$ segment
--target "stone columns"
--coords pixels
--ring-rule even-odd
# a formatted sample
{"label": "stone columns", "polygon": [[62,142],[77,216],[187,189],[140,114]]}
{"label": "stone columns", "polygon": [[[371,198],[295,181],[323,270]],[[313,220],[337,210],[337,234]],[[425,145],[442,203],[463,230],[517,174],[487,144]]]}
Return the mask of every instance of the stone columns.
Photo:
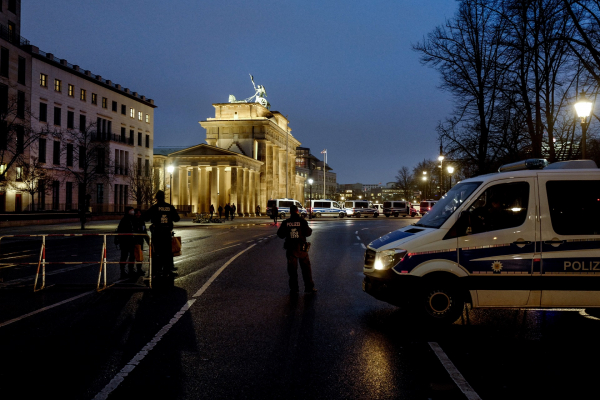
{"label": "stone columns", "polygon": [[252,209],[250,205],[251,203],[251,197],[249,181],[249,171],[246,167],[243,170],[243,182],[244,204],[244,212],[248,214],[249,215],[251,215],[255,213],[255,209]]}
{"label": "stone columns", "polygon": [[[249,173],[249,208],[254,211],[251,211],[251,214],[255,213],[257,202],[257,198],[258,188],[260,184],[259,180],[257,179],[257,175],[255,171],[250,170]],[[264,205],[261,205],[261,214],[264,209]]]}
{"label": "stone columns", "polygon": [[280,192],[280,188],[279,184],[280,180],[280,172],[279,165],[280,167],[279,156],[279,147],[274,145],[273,145],[272,149],[273,157],[273,170],[272,168],[273,182],[272,191],[269,197],[274,199],[283,197]]}
{"label": "stone columns", "polygon": [[219,202],[218,195],[218,167],[214,166],[213,167],[209,167],[206,169],[210,169],[210,203],[214,205],[215,211],[217,210],[219,205],[218,200]]}
{"label": "stone columns", "polygon": [[188,195],[188,176],[187,167],[181,166],[179,168],[179,201],[181,206],[189,206]]}
{"label": "stone columns", "polygon": [[239,203],[238,196],[238,181],[239,183],[238,176],[238,168],[237,166],[233,166],[231,167],[230,178],[230,201],[231,205],[236,204],[236,208],[239,208],[238,201]]}
{"label": "stone columns", "polygon": [[289,181],[288,184],[288,189],[286,193],[286,168],[288,168],[286,165],[288,161],[286,155],[285,149],[280,149],[279,152],[279,197],[293,198],[289,189]]}
{"label": "stone columns", "polygon": [[191,189],[191,196],[192,212],[200,212],[199,205],[200,205],[199,198],[200,176],[199,171],[197,166],[192,166]]}
{"label": "stone columns", "polygon": [[172,194],[171,198],[172,204],[173,205],[177,206],[181,204],[180,202],[179,189],[180,176],[178,168],[176,167],[171,175],[170,173],[168,178],[171,186]]}
{"label": "stone columns", "polygon": [[266,154],[265,158],[266,176],[266,199],[273,198],[273,190],[274,176],[273,171],[274,173],[273,166],[273,144],[266,142]]}
{"label": "stone columns", "polygon": [[210,200],[211,202],[210,191],[211,193],[209,174],[209,167],[204,166],[200,168],[200,185],[199,196],[200,212],[209,212]]}
{"label": "stone columns", "polygon": [[[218,169],[218,192],[219,190],[218,199],[218,204],[224,207],[227,201],[226,192],[226,186],[225,167],[223,166],[219,166]],[[216,205],[215,208],[219,208]]]}
{"label": "stone columns", "polygon": [[289,153],[287,157],[289,165],[288,170],[288,186],[290,193],[290,197],[291,197],[302,202],[299,198],[300,197],[297,193],[296,189],[295,170],[295,154]]}

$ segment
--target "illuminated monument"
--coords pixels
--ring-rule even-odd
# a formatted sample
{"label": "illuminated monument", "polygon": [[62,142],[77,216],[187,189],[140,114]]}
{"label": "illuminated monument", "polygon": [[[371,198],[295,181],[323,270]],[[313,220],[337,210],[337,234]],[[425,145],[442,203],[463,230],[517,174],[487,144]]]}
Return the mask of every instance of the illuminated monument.
{"label": "illuminated monument", "polygon": [[292,136],[287,118],[279,112],[270,110],[270,105],[266,99],[266,91],[263,85],[256,85],[251,77],[256,94],[244,100],[237,100],[233,95],[229,95],[229,103],[215,103],[215,117],[199,122],[206,131],[206,143],[163,155],[155,154],[155,175],[162,182],[162,186],[169,182],[169,174],[165,168],[170,165],[174,165],[172,202],[180,210],[199,212],[207,212],[211,203],[216,207],[235,202],[238,212],[253,215],[258,204],[263,213],[268,199],[289,197],[304,202],[303,191],[305,177],[296,176],[295,167],[296,148],[301,143]]}

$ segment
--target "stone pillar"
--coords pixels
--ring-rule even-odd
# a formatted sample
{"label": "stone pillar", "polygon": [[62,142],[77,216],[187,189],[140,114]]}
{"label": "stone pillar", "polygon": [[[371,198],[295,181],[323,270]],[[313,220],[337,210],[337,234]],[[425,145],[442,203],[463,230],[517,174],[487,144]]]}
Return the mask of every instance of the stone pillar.
{"label": "stone pillar", "polygon": [[213,204],[215,211],[217,211],[218,207],[218,200],[219,202],[218,195],[218,167],[215,166],[211,167],[207,167],[210,168],[210,203]]}
{"label": "stone pillar", "polygon": [[[249,197],[249,206],[251,214],[255,214],[255,211],[257,203],[256,199],[258,190],[257,189],[260,183],[255,172],[249,169],[249,191],[248,189]],[[261,213],[264,212],[264,207],[265,206],[261,205]]]}
{"label": "stone pillar", "polygon": [[291,197],[302,202],[299,198],[299,196],[296,190],[295,175],[295,154],[290,152],[287,156],[289,165],[288,170],[288,185]]}
{"label": "stone pillar", "polygon": [[266,149],[265,164],[266,170],[265,169],[266,182],[266,200],[273,198],[273,171],[274,173],[273,166],[273,144],[266,142]]}
{"label": "stone pillar", "polygon": [[286,196],[286,159],[285,154],[286,154],[284,149],[279,148],[278,153],[278,162],[279,166],[277,176],[278,174],[279,183],[278,190],[279,194],[279,198],[287,197],[291,198],[291,196]]}
{"label": "stone pillar", "polygon": [[230,176],[230,201],[232,205],[235,204],[236,206],[236,213],[239,208],[238,191],[238,181],[239,183],[238,174],[238,168],[237,166],[233,166],[231,167]]}
{"label": "stone pillar", "polygon": [[209,170],[205,165],[200,168],[200,187],[199,194],[200,198],[199,203],[201,212],[209,212],[210,202],[211,198],[210,197],[210,187]]}
{"label": "stone pillar", "polygon": [[171,200],[173,205],[176,206],[180,205],[179,185],[180,179],[179,169],[176,166],[172,174],[169,174],[169,177],[168,177],[172,192]]}
{"label": "stone pillar", "polygon": [[249,171],[246,167],[243,170],[243,182],[244,204],[244,212],[250,215],[254,214],[256,212],[250,207],[251,201],[250,195],[249,176]]}
{"label": "stone pillar", "polygon": [[272,149],[273,159],[272,163],[273,165],[273,171],[272,176],[273,182],[272,191],[269,197],[274,199],[278,198],[282,198],[284,196],[280,192],[280,188],[279,184],[280,180],[280,175],[279,164],[280,166],[279,157],[279,147],[274,145],[273,145]]}
{"label": "stone pillar", "polygon": [[179,200],[181,206],[189,206],[188,195],[188,176],[187,167],[181,166],[179,168]]}
{"label": "stone pillar", "polygon": [[[218,201],[219,205],[223,206],[224,207],[227,202],[226,191],[226,186],[225,167],[223,166],[219,166],[218,169],[218,192],[219,190]],[[215,206],[216,210],[219,206]]]}
{"label": "stone pillar", "polygon": [[196,213],[200,212],[199,205],[200,205],[199,200],[199,196],[200,176],[199,171],[197,166],[193,166],[192,168],[191,191],[190,189],[191,195],[191,203],[193,207],[192,212],[196,212]]}

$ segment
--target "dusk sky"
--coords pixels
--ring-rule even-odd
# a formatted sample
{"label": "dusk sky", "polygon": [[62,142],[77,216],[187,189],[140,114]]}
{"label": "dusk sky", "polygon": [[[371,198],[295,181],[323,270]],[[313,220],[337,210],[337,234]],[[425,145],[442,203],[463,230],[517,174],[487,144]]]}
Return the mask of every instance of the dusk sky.
{"label": "dusk sky", "polygon": [[421,65],[411,45],[423,40],[425,35],[454,14],[457,4],[454,0],[322,1],[301,1],[97,0],[22,0],[22,35],[38,48],[155,100],[154,146],[190,146],[205,142],[205,131],[197,122],[214,116],[213,103],[226,103],[231,93],[241,100],[255,94],[248,74],[253,74],[256,83],[265,86],[271,109],[288,116],[293,135],[317,157],[322,158],[321,150],[328,149],[328,163],[337,174],[337,183],[384,183],[395,180],[396,173],[403,165],[411,168],[424,158],[436,158],[440,151],[434,127],[451,111],[451,98],[438,89],[441,79],[435,71]]}

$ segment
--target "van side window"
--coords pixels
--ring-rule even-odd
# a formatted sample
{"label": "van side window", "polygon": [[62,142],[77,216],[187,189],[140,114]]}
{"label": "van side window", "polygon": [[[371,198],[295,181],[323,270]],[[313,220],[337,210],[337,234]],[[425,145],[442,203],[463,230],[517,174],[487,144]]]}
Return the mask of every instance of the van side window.
{"label": "van side window", "polygon": [[[596,235],[600,234],[600,182],[596,180],[572,180],[570,181],[548,181],[546,184],[546,189],[548,196],[548,203],[553,230],[558,234],[565,235]],[[575,198],[575,201],[565,201],[566,196]]]}
{"label": "van side window", "polygon": [[469,220],[469,224],[472,234],[480,233],[515,227],[522,225],[525,221],[527,214],[530,187],[528,182],[517,182],[513,183],[499,184],[489,188],[481,195],[476,200],[468,209]]}

